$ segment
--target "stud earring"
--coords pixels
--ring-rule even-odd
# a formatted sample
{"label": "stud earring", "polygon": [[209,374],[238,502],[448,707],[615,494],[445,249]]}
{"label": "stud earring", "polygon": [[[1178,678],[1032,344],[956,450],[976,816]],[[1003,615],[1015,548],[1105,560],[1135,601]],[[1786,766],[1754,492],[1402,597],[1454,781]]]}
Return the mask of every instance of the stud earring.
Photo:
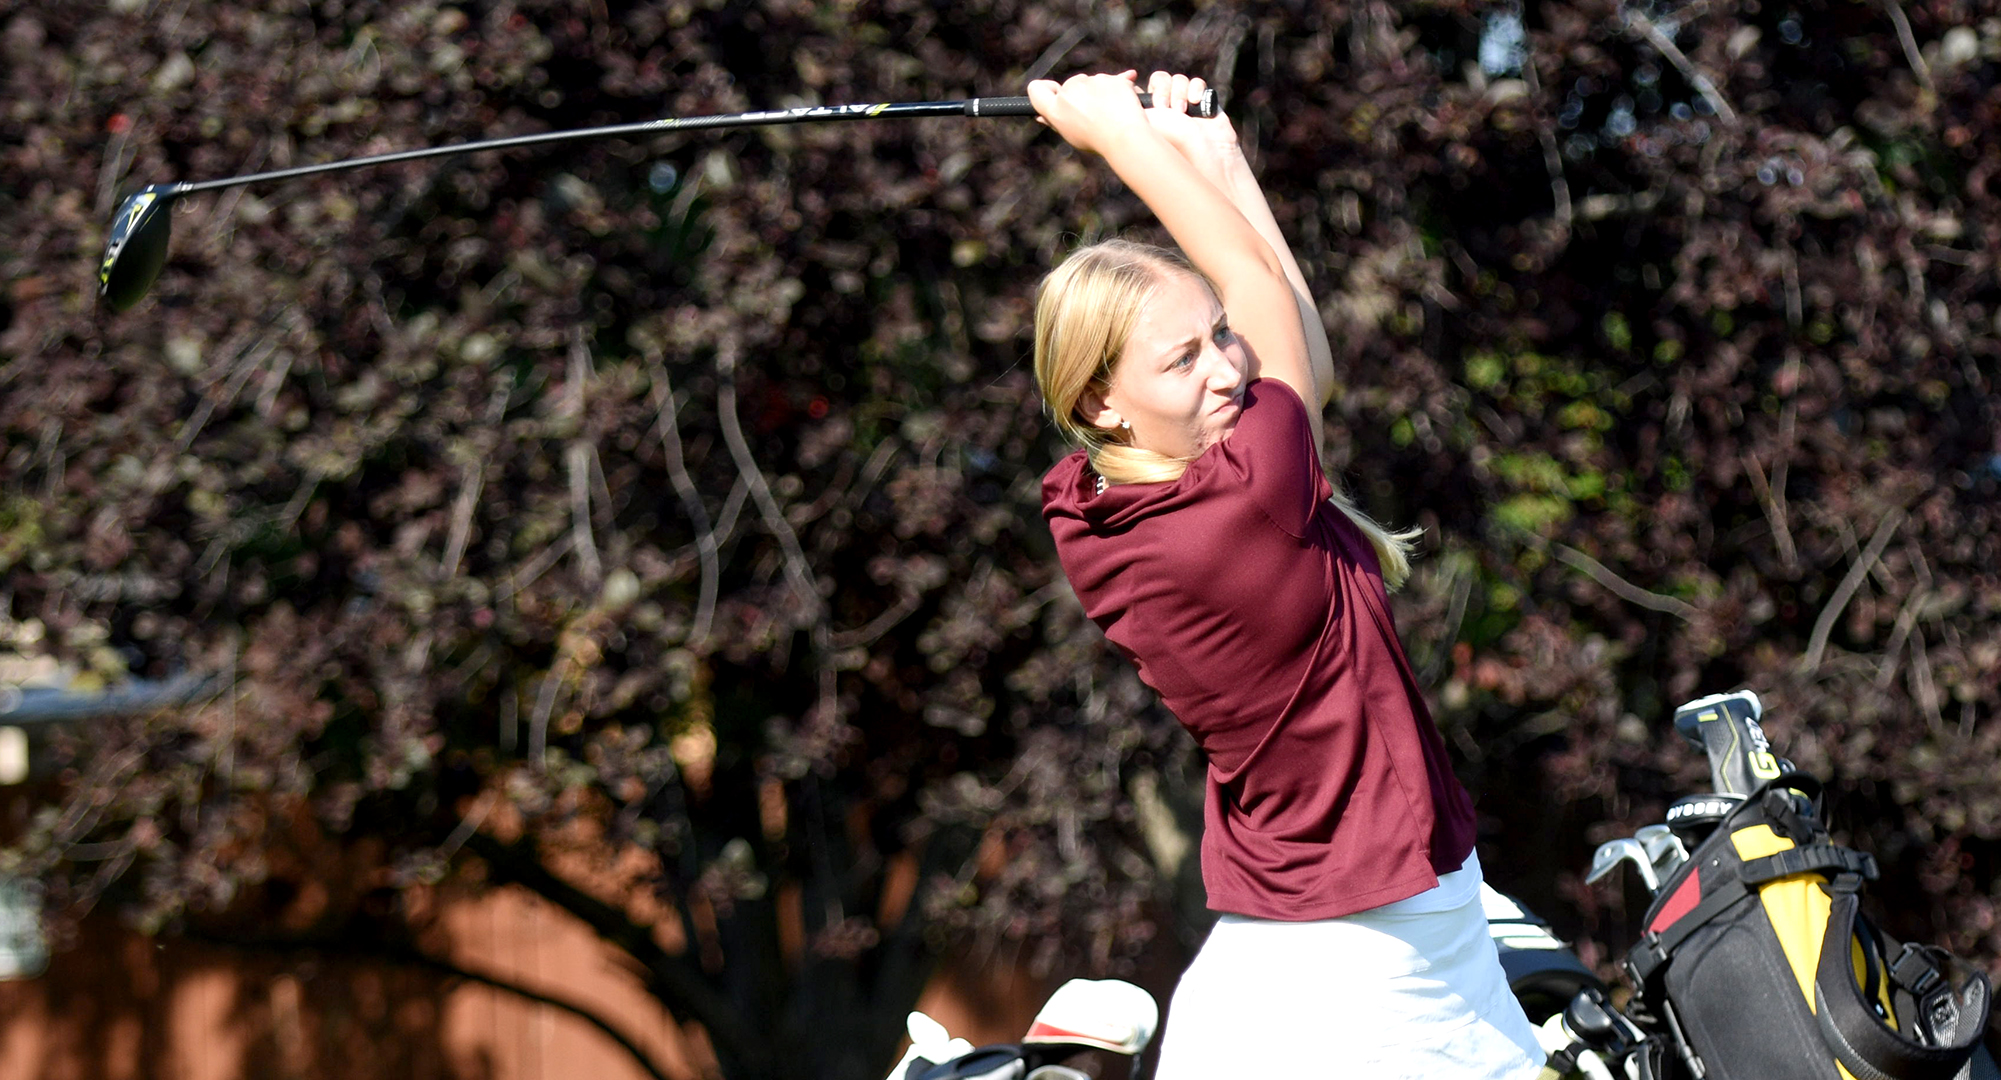
{"label": "stud earring", "polygon": [[1131,427],[1131,424],[1129,420],[1121,420],[1120,427],[1125,430],[1130,431]]}

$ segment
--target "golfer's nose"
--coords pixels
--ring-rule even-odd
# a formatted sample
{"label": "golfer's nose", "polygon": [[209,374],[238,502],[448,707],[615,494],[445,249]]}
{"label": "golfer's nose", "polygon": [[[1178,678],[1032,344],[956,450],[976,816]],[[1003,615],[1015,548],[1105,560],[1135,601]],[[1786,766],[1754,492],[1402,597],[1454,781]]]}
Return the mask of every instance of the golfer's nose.
{"label": "golfer's nose", "polygon": [[1208,386],[1214,391],[1225,394],[1233,394],[1242,382],[1244,373],[1233,361],[1225,350],[1218,348],[1212,348],[1208,351],[1210,355],[1210,367],[1208,375]]}

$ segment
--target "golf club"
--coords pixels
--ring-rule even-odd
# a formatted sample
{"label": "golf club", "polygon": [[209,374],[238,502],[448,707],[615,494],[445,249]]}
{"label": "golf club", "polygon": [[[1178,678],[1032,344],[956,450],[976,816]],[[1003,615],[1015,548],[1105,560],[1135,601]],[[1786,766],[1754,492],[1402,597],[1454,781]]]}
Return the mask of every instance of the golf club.
{"label": "golf club", "polygon": [[1645,850],[1660,880],[1665,881],[1689,858],[1689,854],[1681,839],[1666,824],[1652,824],[1638,829],[1634,838],[1639,841]]}
{"label": "golf club", "polygon": [[1643,845],[1639,841],[1629,837],[1605,842],[1596,849],[1585,883],[1594,884],[1615,870],[1620,862],[1629,860],[1635,864],[1650,893],[1659,891],[1660,881]]}
{"label": "golf club", "polygon": [[[129,309],[145,296],[163,267],[169,246],[172,203],[182,196],[217,189],[442,156],[616,136],[882,118],[1036,116],[1027,96],[1000,96],[951,101],[814,106],[683,118],[667,118],[574,130],[541,133],[405,151],[205,181],[150,185],[127,197],[116,212],[100,268],[100,301],[118,313]],[[1190,115],[1208,119],[1218,114],[1217,93],[1212,87],[1190,104]],[[1149,94],[1139,93],[1141,107],[1152,107]]]}

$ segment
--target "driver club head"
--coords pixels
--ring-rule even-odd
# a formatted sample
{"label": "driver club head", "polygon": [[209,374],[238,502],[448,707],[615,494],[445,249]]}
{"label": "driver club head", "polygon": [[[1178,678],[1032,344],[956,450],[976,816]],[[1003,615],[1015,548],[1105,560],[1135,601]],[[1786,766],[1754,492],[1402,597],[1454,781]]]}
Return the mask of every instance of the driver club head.
{"label": "driver club head", "polygon": [[1631,861],[1638,869],[1643,881],[1651,892],[1658,891],[1660,881],[1644,847],[1638,840],[1628,837],[1605,842],[1599,846],[1593,856],[1591,868],[1586,878],[1587,884],[1594,884],[1608,875],[1623,861]]}
{"label": "driver club head", "polygon": [[177,185],[149,185],[125,199],[116,213],[100,268],[100,301],[116,312],[126,311],[138,303],[150,289],[164,265],[169,247],[173,202],[179,193]]}

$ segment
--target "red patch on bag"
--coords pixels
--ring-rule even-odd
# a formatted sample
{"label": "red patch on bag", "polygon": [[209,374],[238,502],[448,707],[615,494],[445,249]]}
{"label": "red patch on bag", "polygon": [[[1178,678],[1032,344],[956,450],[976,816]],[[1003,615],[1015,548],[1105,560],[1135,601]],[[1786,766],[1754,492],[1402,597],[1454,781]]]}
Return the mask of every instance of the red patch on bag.
{"label": "red patch on bag", "polygon": [[1693,869],[1661,908],[1658,914],[1648,927],[1649,932],[1658,933],[1671,926],[1700,903],[1701,896],[1699,868]]}

